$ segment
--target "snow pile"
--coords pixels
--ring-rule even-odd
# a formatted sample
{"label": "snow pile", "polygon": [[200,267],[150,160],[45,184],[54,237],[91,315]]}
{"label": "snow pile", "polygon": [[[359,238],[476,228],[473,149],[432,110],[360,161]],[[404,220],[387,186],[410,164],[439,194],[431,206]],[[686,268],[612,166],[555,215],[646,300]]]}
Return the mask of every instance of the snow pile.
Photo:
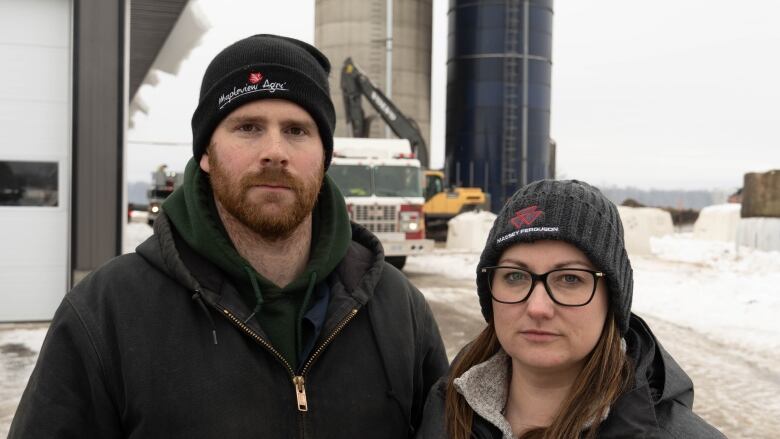
{"label": "snow pile", "polygon": [[693,233],[695,238],[705,240],[717,240],[730,242],[734,242],[737,234],[737,226],[740,220],[741,204],[732,203],[709,206],[701,210],[693,228]]}
{"label": "snow pile", "polygon": [[[736,351],[746,360],[770,371],[780,363],[780,327],[777,323],[777,317],[780,313],[780,252],[768,252],[744,247],[738,248],[732,243],[696,239],[689,233],[650,238],[652,255],[630,255],[634,272],[633,310],[638,314],[656,318],[694,331],[702,337],[723,344],[724,348]],[[429,255],[409,257],[405,270],[413,277],[431,274],[440,279],[422,290],[428,299],[446,303],[477,312],[475,276],[479,252],[456,252],[440,249]]]}
{"label": "snow pile", "polygon": [[732,270],[746,275],[780,273],[780,251],[765,251],[744,247],[739,247],[734,244],[716,240],[710,241],[699,240],[689,234],[677,234],[660,238],[651,239],[652,252],[660,260],[671,262],[691,263],[697,266],[715,269]]}
{"label": "snow pile", "polygon": [[737,245],[745,246],[757,249],[771,251],[780,251],[780,218],[758,217],[746,218],[741,219],[738,225],[736,233],[736,241]]}
{"label": "snow pile", "polygon": [[448,222],[448,231],[446,243],[448,249],[455,249],[481,252],[484,247],[491,228],[496,217],[493,213],[485,211],[480,211],[476,212],[467,212],[457,215]]}
{"label": "snow pile", "polygon": [[123,251],[124,254],[134,252],[136,247],[146,240],[149,237],[154,233],[152,227],[144,223],[131,222],[125,226],[124,232]]}
{"label": "snow pile", "polygon": [[623,225],[626,249],[629,254],[636,254],[638,255],[651,253],[650,238],[671,235],[674,231],[673,225],[670,213],[657,208],[653,208],[645,207],[635,208],[623,206],[618,206],[618,211]]}
{"label": "snow pile", "polygon": [[442,275],[450,279],[476,279],[476,267],[479,261],[481,249],[480,247],[480,252],[460,252],[441,249],[437,249],[431,255],[417,256],[408,256],[404,271],[411,272],[435,274]]}
{"label": "snow pile", "polygon": [[726,344],[760,366],[768,368],[776,367],[780,359],[780,328],[776,321],[780,311],[780,252],[766,252],[737,246],[720,241],[704,241],[695,239],[689,234],[651,239],[655,257],[632,257],[634,272],[634,311],[688,327],[708,338]]}

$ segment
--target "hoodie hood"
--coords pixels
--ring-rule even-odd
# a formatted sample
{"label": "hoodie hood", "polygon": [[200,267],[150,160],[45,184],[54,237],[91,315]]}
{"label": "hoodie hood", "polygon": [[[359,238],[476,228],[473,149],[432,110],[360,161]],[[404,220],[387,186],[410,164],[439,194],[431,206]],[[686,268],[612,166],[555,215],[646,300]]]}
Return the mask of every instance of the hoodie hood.
{"label": "hoodie hood", "polygon": [[208,176],[193,158],[186,167],[183,185],[167,198],[163,206],[163,211],[176,231],[178,237],[197,253],[217,267],[227,276],[251,312],[245,319],[257,318],[264,334],[291,364],[296,364],[304,343],[302,333],[302,321],[307,310],[315,287],[327,278],[345,255],[351,239],[351,230],[344,200],[335,184],[326,175],[312,214],[312,229],[309,259],[302,273],[287,285],[281,287],[268,280],[238,253],[219,216]]}
{"label": "hoodie hood", "polygon": [[[185,171],[184,184],[170,195],[163,205],[163,209],[178,233],[188,245],[228,274],[240,286],[247,286],[253,274],[263,292],[277,292],[281,289],[257,273],[245,259],[238,254],[223,225],[218,213],[208,176],[192,158],[188,163]],[[322,281],[333,270],[345,253],[351,236],[351,232],[344,199],[331,179],[326,175],[313,212],[312,240],[310,258],[305,271],[301,276],[285,288],[295,288],[307,283],[312,273],[317,272],[317,282]],[[254,304],[256,298],[248,298],[250,303]]]}

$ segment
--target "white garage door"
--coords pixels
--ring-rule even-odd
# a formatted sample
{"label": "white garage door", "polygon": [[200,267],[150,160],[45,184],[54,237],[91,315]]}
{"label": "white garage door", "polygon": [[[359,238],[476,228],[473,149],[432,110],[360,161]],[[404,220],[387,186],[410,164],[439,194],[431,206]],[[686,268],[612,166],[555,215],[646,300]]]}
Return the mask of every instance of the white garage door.
{"label": "white garage door", "polygon": [[72,77],[71,58],[72,12],[70,0],[0,0],[0,98],[0,228],[0,321],[25,321],[50,319],[68,287],[69,229],[69,196],[71,160],[71,91]]}

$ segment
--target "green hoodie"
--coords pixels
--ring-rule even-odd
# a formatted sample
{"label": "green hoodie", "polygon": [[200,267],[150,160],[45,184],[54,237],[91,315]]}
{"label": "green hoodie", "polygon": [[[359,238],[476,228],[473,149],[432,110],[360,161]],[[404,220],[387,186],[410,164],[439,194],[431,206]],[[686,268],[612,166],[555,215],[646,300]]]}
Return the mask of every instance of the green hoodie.
{"label": "green hoodie", "polygon": [[208,176],[192,158],[185,169],[184,184],[170,195],[163,205],[163,210],[185,242],[200,254],[220,268],[230,279],[276,349],[295,367],[302,347],[302,319],[307,309],[315,285],[325,280],[342,259],[351,240],[351,229],[344,200],[336,185],[326,176],[313,212],[310,258],[304,271],[299,277],[283,288],[264,278],[237,252],[224,227],[218,214]]}

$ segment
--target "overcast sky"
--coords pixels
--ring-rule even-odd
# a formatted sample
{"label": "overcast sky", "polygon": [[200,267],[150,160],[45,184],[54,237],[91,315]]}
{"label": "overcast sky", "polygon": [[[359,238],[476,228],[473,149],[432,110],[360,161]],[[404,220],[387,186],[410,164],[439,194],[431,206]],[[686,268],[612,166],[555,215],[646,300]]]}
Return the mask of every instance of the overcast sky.
{"label": "overcast sky", "polygon": [[[580,178],[598,185],[634,186],[642,188],[729,189],[741,186],[744,173],[780,168],[780,26],[780,2],[773,0],[746,0],[742,2],[719,0],[652,1],[596,0],[587,1],[555,1],[554,19],[551,135],[558,143],[558,177]],[[247,0],[197,0],[212,26],[175,76],[163,74],[157,87],[144,87],[139,91],[150,108],[149,115],[137,114],[128,136],[131,142],[153,141],[179,143],[187,146],[144,146],[132,142],[128,148],[128,181],[145,181],[159,162],[180,169],[191,154],[190,116],[195,107],[202,73],[213,56],[233,41],[257,33],[276,33],[314,42],[314,0],[289,0],[274,3]],[[449,0],[434,0],[434,17],[431,151],[432,167],[443,164],[446,61],[446,19]]]}

